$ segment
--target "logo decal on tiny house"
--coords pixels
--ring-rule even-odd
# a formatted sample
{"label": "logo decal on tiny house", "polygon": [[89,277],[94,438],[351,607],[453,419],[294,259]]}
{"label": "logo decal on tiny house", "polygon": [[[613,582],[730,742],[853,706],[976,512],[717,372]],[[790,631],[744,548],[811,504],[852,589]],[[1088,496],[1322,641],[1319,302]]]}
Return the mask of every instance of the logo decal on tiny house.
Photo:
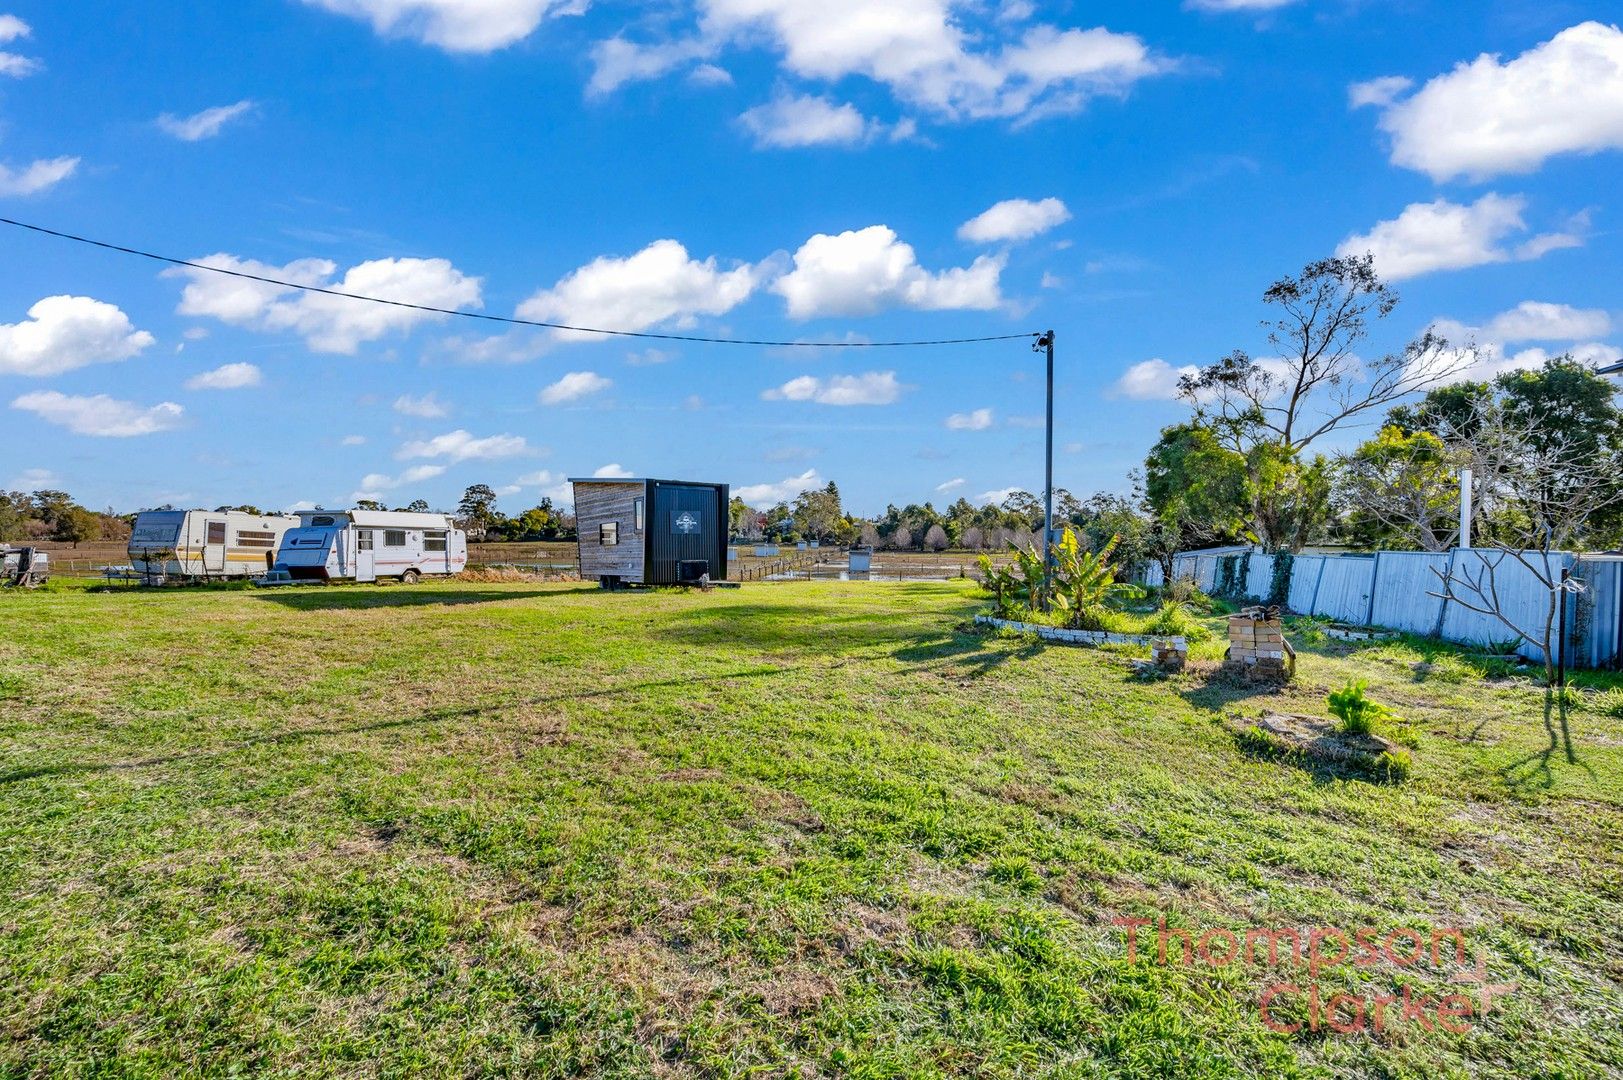
{"label": "logo decal on tiny house", "polygon": [[700,530],[700,517],[696,512],[684,510],[672,513],[672,532],[678,534],[697,534]]}

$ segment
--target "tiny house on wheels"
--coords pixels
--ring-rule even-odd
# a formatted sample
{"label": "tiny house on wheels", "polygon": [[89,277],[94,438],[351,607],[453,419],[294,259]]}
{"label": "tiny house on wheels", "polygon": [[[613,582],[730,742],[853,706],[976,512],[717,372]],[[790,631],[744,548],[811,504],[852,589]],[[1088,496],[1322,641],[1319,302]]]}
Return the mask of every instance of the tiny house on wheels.
{"label": "tiny house on wheels", "polygon": [[333,581],[351,579],[362,583],[389,577],[412,583],[427,575],[447,575],[461,572],[467,565],[466,533],[455,528],[451,518],[443,514],[352,510],[348,511],[301,511],[298,526],[284,534],[273,569],[286,572],[294,580]]}
{"label": "tiny house on wheels", "polygon": [[578,534],[580,572],[583,580],[596,578],[605,589],[621,584],[677,585],[726,580],[729,489],[725,484],[639,479],[572,478]]}
{"label": "tiny house on wheels", "polygon": [[279,543],[286,531],[300,524],[298,517],[290,515],[264,515],[235,511],[141,511],[133,524],[126,551],[134,570],[148,578],[197,579],[252,576],[263,573],[272,566]]}

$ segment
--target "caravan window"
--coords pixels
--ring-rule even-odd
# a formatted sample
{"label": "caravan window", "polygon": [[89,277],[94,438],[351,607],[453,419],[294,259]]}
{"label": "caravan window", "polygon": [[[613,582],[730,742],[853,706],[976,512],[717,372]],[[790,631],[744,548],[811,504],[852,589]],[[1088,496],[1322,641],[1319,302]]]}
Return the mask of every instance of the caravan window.
{"label": "caravan window", "polygon": [[392,547],[401,548],[406,546],[406,532],[403,530],[385,530],[384,535],[384,547]]}
{"label": "caravan window", "polygon": [[373,550],[373,534],[372,530],[357,530],[357,549],[367,551]]}
{"label": "caravan window", "polygon": [[430,530],[424,532],[423,550],[433,552],[443,552],[447,550],[447,532],[443,530]]}
{"label": "caravan window", "polygon": [[600,525],[600,546],[616,546],[618,542],[618,522],[605,522]]}
{"label": "caravan window", "polygon": [[206,543],[212,545],[223,545],[226,540],[226,522],[207,522],[207,528]]}
{"label": "caravan window", "polygon": [[634,500],[634,506],[635,528],[638,533],[642,532],[646,530],[645,519],[645,499],[640,497]]}
{"label": "caravan window", "polygon": [[274,532],[254,530],[240,530],[236,537],[238,546],[258,548],[271,548],[275,546],[276,535]]}
{"label": "caravan window", "polygon": [[330,526],[335,524],[335,519],[331,516],[316,516],[311,519],[312,526]]}

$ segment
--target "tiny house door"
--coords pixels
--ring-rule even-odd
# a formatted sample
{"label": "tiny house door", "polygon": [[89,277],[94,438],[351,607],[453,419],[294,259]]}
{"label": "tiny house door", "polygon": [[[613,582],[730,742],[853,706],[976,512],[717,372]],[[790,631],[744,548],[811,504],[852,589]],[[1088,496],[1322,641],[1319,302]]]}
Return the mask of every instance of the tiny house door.
{"label": "tiny house door", "polygon": [[205,572],[223,572],[226,565],[226,554],[227,522],[210,520],[206,522],[205,543],[202,550],[202,567]]}
{"label": "tiny house door", "polygon": [[355,565],[355,579],[361,582],[372,582],[376,580],[374,548],[374,532],[370,529],[360,529],[355,531],[356,540]]}

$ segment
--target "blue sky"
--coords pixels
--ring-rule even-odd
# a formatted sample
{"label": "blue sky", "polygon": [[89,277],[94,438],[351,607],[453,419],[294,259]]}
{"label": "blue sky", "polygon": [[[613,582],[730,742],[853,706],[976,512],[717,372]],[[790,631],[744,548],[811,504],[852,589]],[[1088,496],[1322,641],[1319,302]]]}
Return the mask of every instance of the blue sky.
{"label": "blue sky", "polygon": [[[1276,277],[1338,250],[1373,250],[1405,298],[1369,350],[1393,350],[1434,321],[1481,346],[1480,373],[1572,349],[1593,360],[1617,358],[1623,339],[1623,36],[1614,4],[1220,0],[1116,6],[932,0],[725,0],[632,4],[579,0],[250,0],[214,5],[0,0],[0,215],[183,257],[446,307],[591,325],[771,339],[857,341],[1057,330],[1057,483],[1079,493],[1121,489],[1161,427],[1187,414],[1168,394],[1178,369],[1262,345],[1260,292]],[[726,481],[764,503],[834,478],[854,510],[1041,486],[1041,361],[1021,342],[906,350],[800,350],[562,337],[253,288],[0,227],[0,485],[65,487],[91,506],[342,503],[358,494],[451,505],[467,483],[489,482],[517,512],[570,476],[603,470]]]}

